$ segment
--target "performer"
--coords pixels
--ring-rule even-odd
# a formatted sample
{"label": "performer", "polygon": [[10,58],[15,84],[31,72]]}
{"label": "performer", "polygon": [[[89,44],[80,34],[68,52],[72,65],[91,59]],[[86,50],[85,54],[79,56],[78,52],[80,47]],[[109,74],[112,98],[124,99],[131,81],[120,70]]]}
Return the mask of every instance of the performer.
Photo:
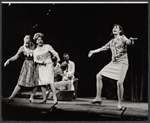
{"label": "performer", "polygon": [[[10,97],[5,101],[8,102],[9,102],[13,100],[15,96],[21,88],[22,87],[33,87],[38,85],[38,83],[35,78],[36,78],[35,67],[33,60],[33,51],[35,47],[34,43],[31,41],[31,37],[30,35],[26,35],[24,38],[24,45],[20,47],[17,53],[12,57],[5,62],[4,67],[7,65],[9,65],[10,62],[13,61],[17,60],[22,53],[24,54],[25,58],[25,60],[22,67],[18,81],[18,82]],[[33,101],[33,98],[30,98],[30,101]],[[35,93],[35,90],[33,90],[33,93]]]}
{"label": "performer", "polygon": [[53,66],[54,68],[51,56],[51,54],[55,57],[57,57],[57,62],[61,60],[60,59],[57,52],[52,48],[53,47],[47,44],[44,44],[43,37],[44,39],[44,34],[40,33],[36,33],[33,38],[36,42],[37,43],[37,47],[34,51],[34,60],[37,64],[38,69],[39,73],[39,78],[38,80],[39,84],[41,87],[43,95],[43,101],[40,103],[46,103],[47,99],[46,98],[46,85],[50,84],[52,92],[53,92],[53,96],[54,104],[57,104],[57,99],[55,90],[54,81],[54,73]]}
{"label": "performer", "polygon": [[[53,57],[52,59],[54,68],[53,67],[54,71],[54,82],[61,81],[62,79],[63,73],[61,69],[61,66],[59,62],[57,62],[57,57]],[[49,83],[46,87],[46,91],[47,89],[46,94],[46,98],[48,98],[50,93],[51,96],[50,97],[52,97],[50,85]]]}
{"label": "performer", "polygon": [[[56,88],[56,93],[58,93],[60,89],[61,90],[70,90],[75,91],[73,96],[75,96],[72,98],[76,99],[77,97],[77,86],[75,89],[74,85],[75,87],[74,83],[78,82],[78,79],[74,77],[75,67],[74,62],[70,61],[69,56],[69,54],[65,53],[63,56],[65,61],[61,64],[62,65],[56,64],[56,66],[54,68],[55,79],[54,83]],[[50,91],[51,90],[47,91],[47,97],[51,98],[52,96],[50,92]],[[50,97],[49,95],[50,93]]]}
{"label": "performer", "polygon": [[123,34],[123,30],[121,26],[117,24],[116,24],[113,26],[112,33],[114,36],[114,38],[112,39],[104,46],[95,50],[91,50],[88,55],[90,57],[95,53],[96,53],[110,49],[112,53],[112,58],[111,62],[107,65],[96,75],[97,83],[97,92],[96,96],[94,100],[92,100],[92,103],[101,103],[102,101],[101,96],[102,86],[103,88],[102,80],[102,76],[105,76],[112,79],[117,80],[117,86],[118,104],[118,109],[121,110],[122,108],[122,100],[124,92],[124,89],[123,84],[126,74],[126,73],[128,69],[128,62],[127,49],[127,45],[135,44],[134,43],[134,38],[129,38],[129,39]]}
{"label": "performer", "polygon": [[[56,68],[55,70],[55,78],[56,76],[55,80],[55,84],[56,90],[71,90],[75,88],[72,88],[72,83],[73,79],[72,81],[73,78],[69,76],[68,77],[67,67],[68,69],[68,64],[66,63],[62,63],[60,67],[62,69],[59,70],[58,68],[56,72]],[[60,75],[62,79],[60,80],[59,81],[59,77]]]}
{"label": "performer", "polygon": [[71,80],[71,90],[74,90],[74,86],[73,85],[74,80],[75,76],[74,78],[75,68],[75,63],[72,61],[71,61],[68,53],[66,53],[63,55],[64,61],[62,64],[67,64],[67,69],[64,71],[65,75],[63,78],[63,80],[69,80],[67,79]]}
{"label": "performer", "polygon": [[[68,67],[68,64],[67,63],[63,63],[60,65],[59,63],[55,64],[57,62],[54,61],[55,66],[54,69],[54,82],[56,90],[56,94],[57,92],[58,94],[59,90],[71,90],[72,79],[70,77],[69,79],[66,71]],[[52,96],[51,91],[48,85],[47,90],[46,95],[47,93],[47,99],[48,97],[51,98]]]}
{"label": "performer", "polygon": [[55,57],[51,60],[53,61],[54,71],[54,82],[61,81],[62,80],[63,72],[61,68],[61,66],[59,62],[57,62],[57,58]]}

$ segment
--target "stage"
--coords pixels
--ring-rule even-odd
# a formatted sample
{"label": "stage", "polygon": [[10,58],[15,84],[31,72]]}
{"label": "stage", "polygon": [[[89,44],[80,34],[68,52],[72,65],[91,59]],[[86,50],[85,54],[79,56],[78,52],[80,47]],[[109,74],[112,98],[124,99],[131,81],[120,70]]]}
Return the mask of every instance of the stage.
{"label": "stage", "polygon": [[39,104],[40,101],[41,103],[41,93],[38,92],[35,97],[35,99],[36,103],[30,103],[29,100],[29,93],[24,93],[18,94],[14,100],[15,101],[13,101],[9,103],[5,103],[6,97],[2,98],[2,121],[147,121],[148,119],[148,103],[138,102],[123,101],[123,107],[126,107],[127,109],[121,111],[117,109],[117,100],[110,100],[103,98],[103,101],[101,105],[97,104],[91,104],[90,101],[94,98],[77,98],[76,100],[68,101],[59,101],[57,105],[56,104],[56,109],[52,111],[49,111],[50,107],[53,103],[53,101],[49,99],[46,104]]}

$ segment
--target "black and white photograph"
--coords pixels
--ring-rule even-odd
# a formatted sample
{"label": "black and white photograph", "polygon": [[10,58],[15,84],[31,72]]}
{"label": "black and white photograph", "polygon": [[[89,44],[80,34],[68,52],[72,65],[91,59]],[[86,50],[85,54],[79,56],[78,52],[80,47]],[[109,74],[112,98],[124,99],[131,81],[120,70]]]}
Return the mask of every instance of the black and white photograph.
{"label": "black and white photograph", "polygon": [[8,1],[10,2],[2,1],[1,4],[2,17],[1,46],[2,50],[1,57],[2,78],[1,89],[1,120],[4,121],[148,121],[148,2],[73,2],[30,2],[22,1],[18,2]]}

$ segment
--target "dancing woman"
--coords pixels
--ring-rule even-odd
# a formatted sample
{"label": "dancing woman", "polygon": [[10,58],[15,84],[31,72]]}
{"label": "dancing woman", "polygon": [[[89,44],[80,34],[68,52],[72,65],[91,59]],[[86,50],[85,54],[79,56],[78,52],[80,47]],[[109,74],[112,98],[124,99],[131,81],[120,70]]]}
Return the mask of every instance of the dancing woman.
{"label": "dancing woman", "polygon": [[105,76],[112,79],[117,80],[117,86],[118,104],[118,109],[121,110],[122,108],[122,100],[124,92],[124,89],[123,84],[126,74],[126,73],[128,69],[128,60],[127,49],[127,45],[134,44],[134,38],[132,38],[128,39],[123,33],[123,30],[121,26],[117,24],[116,24],[113,26],[112,33],[114,36],[114,38],[112,39],[104,46],[95,50],[91,50],[88,55],[90,58],[92,55],[92,54],[96,53],[110,49],[112,53],[112,58],[111,62],[104,67],[96,76],[97,82],[97,92],[96,96],[94,100],[92,100],[92,103],[101,103],[102,101],[101,96],[102,86],[103,88],[102,80],[102,76]]}
{"label": "dancing woman", "polygon": [[47,99],[46,98],[46,85],[50,84],[52,92],[53,92],[53,96],[54,104],[57,104],[57,99],[55,90],[54,81],[54,71],[53,66],[54,68],[51,56],[52,53],[53,55],[53,57],[57,57],[57,62],[61,60],[60,59],[57,52],[49,45],[48,44],[44,44],[43,37],[44,39],[44,35],[41,33],[37,33],[35,34],[33,39],[36,41],[37,47],[34,51],[34,60],[37,64],[38,69],[39,73],[39,77],[38,80],[39,84],[41,87],[43,95],[43,101],[40,103],[46,103]]}
{"label": "dancing woman", "polygon": [[[22,87],[34,87],[38,85],[38,83],[35,78],[36,78],[35,70],[35,66],[33,60],[33,51],[35,47],[34,43],[31,41],[31,37],[30,35],[26,35],[24,38],[24,45],[19,48],[18,52],[14,56],[9,59],[4,63],[4,68],[7,64],[8,66],[10,62],[13,61],[17,60],[22,53],[23,53],[25,57],[25,61],[24,61],[20,74],[17,85],[15,87],[11,95],[6,101],[7,102],[9,102],[13,100],[15,96],[21,88]],[[30,98],[30,101],[33,101],[33,98]],[[36,90],[33,90],[33,93],[35,93],[34,91]]]}

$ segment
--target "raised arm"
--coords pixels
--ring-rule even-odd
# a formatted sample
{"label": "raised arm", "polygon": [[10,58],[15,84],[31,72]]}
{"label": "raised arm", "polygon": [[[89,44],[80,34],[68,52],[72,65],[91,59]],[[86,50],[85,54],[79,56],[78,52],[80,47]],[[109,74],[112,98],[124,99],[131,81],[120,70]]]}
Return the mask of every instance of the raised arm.
{"label": "raised arm", "polygon": [[95,53],[96,53],[107,50],[110,48],[110,42],[112,41],[109,41],[106,45],[102,46],[102,47],[95,50],[91,50],[88,55],[90,57]]}
{"label": "raised arm", "polygon": [[7,60],[4,64],[4,66],[9,65],[10,61],[14,61],[17,60],[20,55],[23,51],[23,46],[21,46],[16,54],[12,57]]}
{"label": "raised arm", "polygon": [[124,41],[126,45],[130,45],[134,44],[134,40],[137,40],[137,38],[133,38],[131,37],[128,39],[124,34],[123,37],[123,41]]}

